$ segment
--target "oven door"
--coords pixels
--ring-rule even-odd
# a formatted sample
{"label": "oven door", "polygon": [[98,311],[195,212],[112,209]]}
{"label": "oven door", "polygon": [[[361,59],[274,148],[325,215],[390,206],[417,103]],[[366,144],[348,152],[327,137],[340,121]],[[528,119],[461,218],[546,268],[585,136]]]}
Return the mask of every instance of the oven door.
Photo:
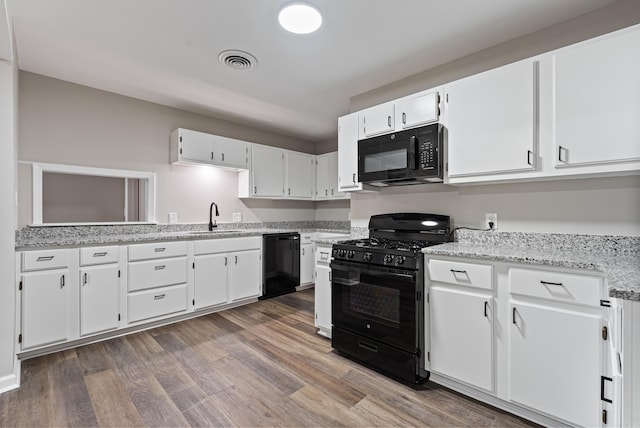
{"label": "oven door", "polygon": [[419,348],[417,339],[418,301],[418,275],[416,271],[408,271],[358,264],[334,261],[331,265],[332,285],[332,324],[336,326],[409,352],[415,352]]}

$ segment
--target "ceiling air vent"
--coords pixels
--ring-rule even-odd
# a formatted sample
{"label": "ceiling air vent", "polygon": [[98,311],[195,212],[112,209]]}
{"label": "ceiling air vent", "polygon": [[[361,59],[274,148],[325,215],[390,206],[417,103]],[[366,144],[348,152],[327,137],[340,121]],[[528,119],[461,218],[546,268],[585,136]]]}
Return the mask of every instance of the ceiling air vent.
{"label": "ceiling air vent", "polygon": [[222,52],[219,56],[220,62],[230,68],[237,70],[247,70],[253,68],[257,65],[257,61],[255,57],[247,52],[236,50],[228,50]]}

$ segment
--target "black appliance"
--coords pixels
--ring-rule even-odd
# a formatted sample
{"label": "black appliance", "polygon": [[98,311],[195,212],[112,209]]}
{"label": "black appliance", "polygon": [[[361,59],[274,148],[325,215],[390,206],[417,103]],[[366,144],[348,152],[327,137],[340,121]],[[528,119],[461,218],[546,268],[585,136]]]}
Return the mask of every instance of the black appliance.
{"label": "black appliance", "polygon": [[444,129],[441,124],[435,123],[430,125],[369,138],[358,141],[358,182],[380,187],[392,185],[423,184],[427,182],[443,182],[443,176],[443,137]]}
{"label": "black appliance", "polygon": [[371,216],[369,223],[369,238],[341,242],[333,245],[331,267],[332,283],[332,345],[338,352],[409,384],[419,384],[428,379],[429,374],[425,369],[425,335],[424,282],[424,258],[421,250],[425,247],[449,241],[450,221],[448,216],[431,214],[398,213]]}
{"label": "black appliance", "polygon": [[274,234],[263,234],[263,257],[262,259],[263,271],[262,281],[263,285],[263,295],[258,299],[265,299],[285,294],[296,291],[296,287],[300,284],[300,237],[299,233],[272,233]]}

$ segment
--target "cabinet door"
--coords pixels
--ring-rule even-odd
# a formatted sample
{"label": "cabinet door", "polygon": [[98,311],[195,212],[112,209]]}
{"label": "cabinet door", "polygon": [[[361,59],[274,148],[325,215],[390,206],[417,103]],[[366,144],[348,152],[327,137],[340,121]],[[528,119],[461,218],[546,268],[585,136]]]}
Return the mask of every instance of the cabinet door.
{"label": "cabinet door", "polygon": [[362,184],[358,182],[358,117],[357,112],[349,115],[338,118],[338,187],[340,191],[353,191],[362,190]]}
{"label": "cabinet door", "polygon": [[261,250],[250,250],[246,251],[236,252],[229,255],[231,265],[230,300],[234,301],[250,297],[256,297],[261,294],[261,284],[260,280],[261,264]]}
{"label": "cabinet door", "polygon": [[214,254],[210,255],[196,256],[194,259],[194,308],[198,309],[228,302],[228,276],[229,256],[226,254]]}
{"label": "cabinet door", "polygon": [[119,302],[119,287],[120,289],[119,269],[117,265],[108,265],[104,266],[88,267],[80,270],[80,295],[81,299],[80,304],[80,331],[83,336],[118,328]]}
{"label": "cabinet door", "polygon": [[[330,168],[330,159],[328,155],[322,155],[317,157],[316,174],[316,199],[326,199],[330,198],[331,185]],[[337,182],[337,176],[336,179]]]}
{"label": "cabinet door", "polygon": [[510,308],[510,326],[509,357],[510,371],[509,382],[510,400],[534,408],[579,426],[600,426],[600,360],[601,340],[600,335],[601,317],[594,315],[562,309],[512,301]]}
{"label": "cabinet door", "polygon": [[300,247],[300,284],[308,284],[313,282],[314,264],[315,260],[313,252],[313,243],[303,244]]}
{"label": "cabinet door", "polygon": [[252,195],[263,197],[280,197],[284,196],[284,154],[283,150],[262,146],[253,146],[252,151],[252,179],[253,184]]}
{"label": "cabinet door", "polygon": [[622,31],[559,51],[552,56],[553,65],[554,93],[552,99],[555,103],[551,109],[554,113],[553,126],[556,149],[555,166],[562,166],[640,160],[640,80],[640,29]]}
{"label": "cabinet door", "polygon": [[446,107],[445,121],[448,137],[448,173],[450,177],[514,171],[526,171],[534,168],[538,129],[537,118],[537,62],[525,60],[476,75],[454,82],[445,88]]}
{"label": "cabinet door", "polygon": [[339,191],[338,180],[338,174],[339,176],[338,167],[338,152],[333,152],[329,154],[329,184],[330,190],[329,192],[332,198],[347,198],[347,193]]}
{"label": "cabinet door", "polygon": [[403,99],[397,102],[395,108],[398,119],[400,123],[396,123],[396,128],[405,129],[438,121],[439,115],[439,96],[437,92],[432,92],[409,98]]}
{"label": "cabinet door", "polygon": [[430,362],[432,371],[489,391],[493,391],[493,301],[491,295],[474,293],[463,290],[455,290],[434,286],[429,291],[430,327]]}
{"label": "cabinet door", "polygon": [[47,271],[22,276],[22,348],[25,349],[48,344],[65,341],[68,337],[69,291],[69,272],[65,270]]}
{"label": "cabinet door", "polygon": [[210,163],[214,161],[214,144],[213,135],[190,130],[182,129],[180,133],[180,147],[181,157],[183,160],[187,160]]}
{"label": "cabinet door", "polygon": [[315,162],[313,156],[301,153],[286,152],[287,172],[287,187],[285,196],[298,199],[312,199],[314,186]]}
{"label": "cabinet door", "polygon": [[394,104],[389,102],[365,110],[359,113],[359,139],[361,139],[394,131]]}
{"label": "cabinet door", "polygon": [[316,265],[315,294],[315,326],[322,330],[320,332],[330,336],[331,328],[331,283],[330,279],[331,267],[324,265]]}
{"label": "cabinet door", "polygon": [[215,138],[219,146],[220,159],[219,160],[220,164],[226,166],[246,169],[248,166],[248,155],[249,145],[247,142],[224,137],[217,136]]}

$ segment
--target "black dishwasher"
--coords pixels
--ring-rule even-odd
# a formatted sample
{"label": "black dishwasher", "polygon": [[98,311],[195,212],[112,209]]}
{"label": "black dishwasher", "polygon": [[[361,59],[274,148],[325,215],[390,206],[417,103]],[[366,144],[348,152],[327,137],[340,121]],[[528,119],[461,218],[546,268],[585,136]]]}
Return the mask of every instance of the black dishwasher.
{"label": "black dishwasher", "polygon": [[294,233],[276,233],[263,235],[263,257],[262,261],[263,267],[263,294],[259,299],[265,299],[293,292],[300,283],[300,234],[296,232]]}

